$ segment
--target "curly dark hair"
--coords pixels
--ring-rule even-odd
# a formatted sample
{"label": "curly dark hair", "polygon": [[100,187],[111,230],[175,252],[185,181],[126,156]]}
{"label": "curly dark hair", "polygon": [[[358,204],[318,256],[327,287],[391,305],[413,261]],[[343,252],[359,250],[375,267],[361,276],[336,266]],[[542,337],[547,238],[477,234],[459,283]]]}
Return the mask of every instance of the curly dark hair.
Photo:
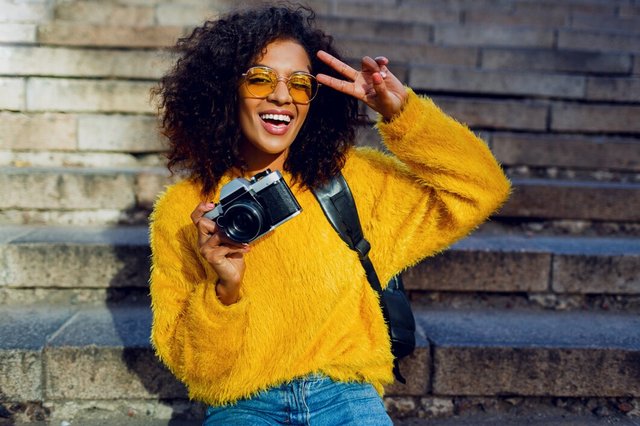
{"label": "curly dark hair", "polygon": [[[202,194],[208,196],[217,185],[221,176],[232,167],[247,168],[239,149],[242,135],[238,122],[239,88],[241,76],[263,53],[268,44],[278,39],[290,39],[301,44],[309,56],[312,72],[338,76],[336,72],[316,58],[316,52],[321,49],[340,58],[333,44],[333,38],[314,26],[315,14],[310,8],[280,4],[263,6],[230,13],[214,21],[207,21],[188,36],[180,39],[175,47],[179,57],[173,69],[161,79],[153,94],[159,95],[159,107],[162,130],[169,140],[168,166],[171,171],[184,170],[202,183]],[[357,100],[321,85],[319,94],[312,102],[305,122],[290,149],[284,167],[296,181],[309,188],[319,185],[338,173],[344,164],[346,151],[355,143],[355,128],[358,119]]]}

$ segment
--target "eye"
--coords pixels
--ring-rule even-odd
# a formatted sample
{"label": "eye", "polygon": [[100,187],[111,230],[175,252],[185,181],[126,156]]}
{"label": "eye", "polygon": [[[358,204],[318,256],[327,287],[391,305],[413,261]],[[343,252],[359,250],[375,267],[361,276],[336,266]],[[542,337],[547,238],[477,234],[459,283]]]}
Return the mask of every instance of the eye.
{"label": "eye", "polygon": [[303,90],[307,91],[311,89],[313,85],[311,77],[306,75],[293,75],[290,79],[290,84],[292,88],[299,90]]}
{"label": "eye", "polygon": [[269,85],[272,83],[272,79],[270,78],[268,74],[258,74],[256,75],[251,75],[247,76],[247,81],[249,84],[262,85]]}
{"label": "eye", "polygon": [[275,79],[275,78],[269,70],[263,69],[257,69],[253,68],[255,69],[251,69],[247,72],[246,79],[247,83],[253,85],[272,85]]}

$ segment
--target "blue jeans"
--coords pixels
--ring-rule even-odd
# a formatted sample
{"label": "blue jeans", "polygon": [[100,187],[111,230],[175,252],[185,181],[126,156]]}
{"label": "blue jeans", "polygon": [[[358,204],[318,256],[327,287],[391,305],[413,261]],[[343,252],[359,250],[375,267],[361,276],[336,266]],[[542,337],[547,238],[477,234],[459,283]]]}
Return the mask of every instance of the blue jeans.
{"label": "blue jeans", "polygon": [[324,375],[309,375],[259,393],[254,398],[239,400],[236,404],[207,408],[203,426],[226,425],[279,425],[344,426],[349,425],[392,426],[393,424],[386,412],[382,400],[371,384],[363,383],[350,383],[336,382]]}

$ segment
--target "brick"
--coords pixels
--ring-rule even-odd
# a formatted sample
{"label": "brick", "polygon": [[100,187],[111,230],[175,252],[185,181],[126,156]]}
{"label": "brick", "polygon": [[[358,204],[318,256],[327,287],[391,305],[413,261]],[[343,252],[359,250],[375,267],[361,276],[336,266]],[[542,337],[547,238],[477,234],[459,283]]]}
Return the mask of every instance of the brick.
{"label": "brick", "polygon": [[78,146],[79,150],[96,151],[156,152],[164,150],[165,139],[160,136],[156,117],[133,115],[81,115],[78,120]]}
{"label": "brick", "polygon": [[385,395],[409,395],[422,396],[428,393],[431,368],[431,358],[429,348],[429,343],[418,334],[415,352],[400,361],[400,371],[407,381],[406,385],[396,381],[391,385],[385,387]]}
{"label": "brick", "polygon": [[542,28],[546,27],[551,28],[562,27],[567,23],[568,17],[566,13],[549,13],[548,11],[538,12],[529,12],[516,9],[508,12],[488,8],[484,9],[476,9],[466,11],[464,17],[464,23],[474,25],[507,26],[515,26],[538,27]]}
{"label": "brick", "polygon": [[3,23],[0,26],[0,43],[35,43],[36,39],[36,25],[32,24],[23,24]]}
{"label": "brick", "polygon": [[15,150],[10,152],[2,152],[2,156],[0,156],[0,165],[6,166],[9,165],[25,167],[52,167],[95,168],[99,169],[104,168],[117,168],[162,167],[167,162],[161,153],[156,153],[141,155],[133,155],[121,152],[110,152],[64,151],[51,151],[53,150],[39,151],[32,150],[26,151],[19,151]]}
{"label": "brick", "polygon": [[640,395],[640,369],[640,344],[637,331],[640,319],[635,314],[612,314],[581,312],[534,312],[507,310],[450,310],[433,309],[417,310],[417,319],[432,343],[434,364],[433,381],[433,393],[439,395],[480,395],[563,396],[567,397],[633,395]]}
{"label": "brick", "polygon": [[136,202],[137,206],[150,210],[152,209],[158,195],[163,192],[168,184],[177,180],[175,176],[171,180],[164,168],[151,172],[142,172],[136,175],[135,187],[136,197]]}
{"label": "brick", "polygon": [[587,78],[587,87],[586,94],[587,99],[592,100],[623,102],[640,102],[640,77],[632,78],[625,78],[619,77],[613,78],[595,77]]}
{"label": "brick", "polygon": [[614,16],[616,12],[616,6],[615,2],[572,2],[535,1],[526,0],[516,4],[516,9],[523,13],[538,13],[561,14],[567,16],[571,16],[582,13],[595,14],[605,16]]}
{"label": "brick", "polygon": [[[637,249],[633,252],[631,248],[628,253],[607,254],[611,249],[604,248],[601,253],[588,255],[584,253],[555,255],[553,265],[553,291],[559,293],[598,294],[640,294],[640,254]],[[628,245],[638,244],[637,240],[629,240]]]}
{"label": "brick", "polygon": [[434,96],[435,101],[444,111],[471,127],[505,129],[532,130],[546,130],[547,124],[548,108],[545,104],[533,102],[483,100]]}
{"label": "brick", "polygon": [[169,47],[175,45],[177,39],[186,33],[185,29],[181,27],[166,27],[162,26],[144,27],[129,27],[107,26],[61,23],[42,25],[38,28],[37,41],[42,44],[74,46],[125,47],[129,48],[140,47]]}
{"label": "brick", "polygon": [[478,248],[469,246],[480,239],[475,239],[455,246],[444,253],[419,264],[403,273],[403,280],[408,290],[435,290],[459,292],[543,292],[548,290],[551,259],[550,254],[525,251],[510,251],[492,250],[486,247]]}
{"label": "brick", "polygon": [[5,401],[36,401],[44,399],[42,377],[43,372],[41,352],[46,343],[46,339],[60,328],[68,319],[72,313],[71,309],[63,308],[52,310],[45,310],[23,306],[17,307],[0,306],[0,337],[0,387],[1,391],[0,400]]}
{"label": "brick", "polygon": [[0,74],[32,76],[115,77],[123,78],[152,79],[160,78],[169,67],[170,55],[156,51],[128,51],[108,49],[92,50],[72,48],[50,47],[0,46]]}
{"label": "brick", "polygon": [[615,2],[603,2],[597,3],[598,2],[590,4],[586,3],[581,4],[575,3],[570,5],[572,15],[579,13],[596,15],[607,16],[615,16],[617,12],[618,6],[620,3],[619,1],[617,5]]}
{"label": "brick", "polygon": [[155,24],[155,11],[153,7],[147,6],[133,6],[107,2],[81,1],[76,0],[72,2],[57,3],[55,7],[54,14],[56,21],[74,21],[88,23],[121,26],[151,26]]}
{"label": "brick", "polygon": [[529,49],[525,51],[509,49],[483,49],[481,53],[481,67],[487,69],[506,69],[528,71],[547,71],[558,72],[616,74],[628,74],[632,67],[631,55],[602,52],[539,50]]}
{"label": "brick", "polygon": [[361,146],[368,146],[383,150],[384,150],[380,134],[373,126],[370,125],[358,126],[356,137],[356,145]]}
{"label": "brick", "polygon": [[[0,246],[0,262],[3,266],[3,272],[0,276],[0,287],[23,288],[104,289],[131,288],[144,288],[148,287],[149,269],[149,251],[146,227],[123,227],[110,229],[105,227],[96,226],[83,230],[78,230],[77,226],[71,227],[60,226],[56,227],[51,226],[44,228],[38,227],[32,228],[30,233],[13,239],[10,243]],[[27,266],[37,261],[40,266],[36,269]],[[123,184],[119,190],[126,193],[126,188]]]}
{"label": "brick", "polygon": [[[30,288],[0,287],[0,306],[13,306],[36,305],[57,304],[69,306],[88,305],[97,305],[106,304],[110,301],[117,300],[126,300],[124,295],[114,299],[113,296],[116,291],[111,289],[90,289]],[[127,293],[132,289],[123,289],[122,291]]]}
{"label": "brick", "polygon": [[351,37],[357,34],[358,38],[365,39],[371,39],[376,38],[385,41],[393,40],[404,41],[411,41],[427,43],[430,40],[432,32],[431,26],[424,24],[408,23],[388,21],[374,21],[352,18],[320,17],[318,20],[318,26],[328,33],[340,40],[344,37]]}
{"label": "brick", "polygon": [[464,48],[435,46],[430,44],[394,41],[383,42],[374,40],[356,39],[349,39],[345,38],[340,40],[340,46],[342,51],[346,57],[360,60],[364,55],[375,56],[381,53],[388,57],[391,62],[390,66],[392,70],[394,62],[406,62],[418,64],[430,64],[457,65],[470,67],[475,66],[477,59],[477,50],[472,48]]}
{"label": "brick", "polygon": [[632,138],[608,137],[593,137],[573,135],[569,136],[553,134],[547,135],[538,135],[515,133],[496,133],[492,135],[492,150],[500,162],[507,165],[524,165],[544,167],[552,166],[556,167],[573,167],[593,169],[598,169],[602,168],[635,171],[640,171],[640,140]]}
{"label": "brick", "polygon": [[574,397],[597,395],[601,397],[639,394],[637,365],[640,361],[640,353],[616,349],[595,349],[587,351],[572,349],[481,347],[469,349],[451,346],[435,349],[435,362],[434,393],[441,395],[504,395]]}
{"label": "brick", "polygon": [[503,46],[536,47],[551,48],[554,44],[554,35],[552,30],[529,28],[516,28],[481,25],[435,25],[434,40],[438,44],[461,46]]}
{"label": "brick", "polygon": [[558,49],[569,49],[613,52],[615,51],[635,53],[640,53],[640,36],[616,33],[605,33],[589,31],[569,30],[560,29],[558,32]]}
{"label": "brick", "polygon": [[505,206],[498,212],[498,216],[505,217],[531,217],[536,218],[617,221],[627,221],[632,222],[640,220],[640,184],[631,184],[592,182],[583,182],[537,179],[517,179],[513,178],[515,188]]}
{"label": "brick", "polygon": [[[0,199],[0,208],[49,209],[100,209],[104,208],[127,209],[135,206],[135,197],[133,189],[133,175],[129,173],[115,173],[111,171],[90,171],[70,169],[57,171],[26,168],[5,168],[0,171],[0,181],[3,188],[13,188]],[[31,194],[27,198],[24,194]]]}
{"label": "brick", "polygon": [[26,92],[25,85],[25,80],[21,78],[4,78],[0,77],[0,92],[3,96],[0,96],[0,110],[4,109],[9,110],[23,110],[25,107],[25,96]]}
{"label": "brick", "polygon": [[372,18],[378,20],[384,20],[400,22],[437,23],[456,23],[460,22],[460,16],[458,12],[449,8],[433,7],[424,4],[420,7],[405,6],[402,2],[393,7],[389,7],[388,5],[344,2],[336,2],[335,11],[336,16],[345,17]]}
{"label": "brick", "polygon": [[517,95],[530,95],[544,97],[583,98],[585,91],[585,79],[581,76],[577,76],[527,73],[521,72],[490,72],[448,67],[417,67],[410,70],[409,86],[420,89],[453,92],[500,94]]}
{"label": "brick", "polygon": [[623,4],[625,5],[620,5],[618,9],[618,15],[623,18],[634,18],[640,16],[640,5]]}
{"label": "brick", "polygon": [[612,16],[604,16],[601,14],[594,14],[574,13],[572,15],[570,27],[575,29],[584,30],[589,30],[601,32],[613,32],[636,33],[640,33],[640,18],[628,18]]}
{"label": "brick", "polygon": [[640,120],[636,119],[640,116],[640,106],[593,105],[562,103],[552,104],[551,113],[551,129],[561,131],[591,132],[604,133],[640,133]]}
{"label": "brick", "polygon": [[75,424],[88,425],[96,421],[102,425],[125,425],[132,422],[148,425],[168,423],[175,423],[176,418],[193,420],[182,424],[192,424],[200,422],[204,419],[206,409],[204,404],[194,401],[190,401],[182,397],[174,399],[116,399],[106,400],[102,399],[64,400],[46,401],[46,410],[45,418],[48,424],[64,424],[70,420]]}
{"label": "brick", "polygon": [[5,401],[34,401],[41,400],[43,396],[42,390],[42,366],[40,352],[37,350],[30,351],[20,350],[6,350],[0,349],[0,389],[2,389],[1,398]]}
{"label": "brick", "polygon": [[151,322],[151,312],[147,306],[112,307],[108,309],[100,307],[81,311],[51,340],[44,353],[46,365],[45,372],[46,394],[49,399],[57,400],[76,399],[84,400],[89,399],[183,398],[187,395],[184,386],[179,383],[154,355],[149,343],[149,333]]}
{"label": "brick", "polygon": [[44,3],[5,0],[0,0],[0,23],[8,22],[12,23],[21,22],[42,22],[49,19],[49,14],[48,5]]}
{"label": "brick", "polygon": [[[40,210],[6,209],[0,210],[0,223],[5,224],[21,225],[76,226],[101,226],[108,225],[112,226],[126,224],[142,224],[148,222],[148,212],[144,212],[143,216],[139,210],[131,210],[122,211],[118,209],[72,210]],[[31,302],[37,302],[36,297]]]}
{"label": "brick", "polygon": [[199,26],[206,20],[215,20],[221,13],[221,9],[213,6],[196,6],[188,7],[178,4],[166,3],[164,4],[159,4],[156,9],[156,17],[158,25],[167,26]]}
{"label": "brick", "polygon": [[0,112],[0,127],[2,131],[0,135],[0,148],[4,149],[27,150],[72,150],[77,148],[76,124],[76,118],[70,115],[49,113],[41,114],[31,114]]}
{"label": "brick", "polygon": [[149,94],[153,84],[145,82],[117,81],[102,81],[73,79],[31,78],[27,85],[27,110],[31,111],[110,112],[154,113],[154,108],[150,105]]}

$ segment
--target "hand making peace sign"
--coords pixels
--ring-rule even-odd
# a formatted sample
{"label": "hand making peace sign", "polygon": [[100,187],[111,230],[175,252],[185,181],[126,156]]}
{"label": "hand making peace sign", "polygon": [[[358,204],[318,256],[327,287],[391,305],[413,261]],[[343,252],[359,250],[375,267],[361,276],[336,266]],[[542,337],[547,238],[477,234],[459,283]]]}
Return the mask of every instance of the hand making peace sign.
{"label": "hand making peace sign", "polygon": [[376,57],[375,60],[368,56],[363,57],[361,64],[361,71],[358,71],[321,49],[317,54],[318,58],[349,80],[342,80],[323,74],[318,74],[317,78],[320,83],[341,92],[352,96],[362,101],[381,115],[385,120],[389,120],[395,115],[400,112],[407,98],[407,94],[403,85],[387,68],[389,61],[386,57]]}

